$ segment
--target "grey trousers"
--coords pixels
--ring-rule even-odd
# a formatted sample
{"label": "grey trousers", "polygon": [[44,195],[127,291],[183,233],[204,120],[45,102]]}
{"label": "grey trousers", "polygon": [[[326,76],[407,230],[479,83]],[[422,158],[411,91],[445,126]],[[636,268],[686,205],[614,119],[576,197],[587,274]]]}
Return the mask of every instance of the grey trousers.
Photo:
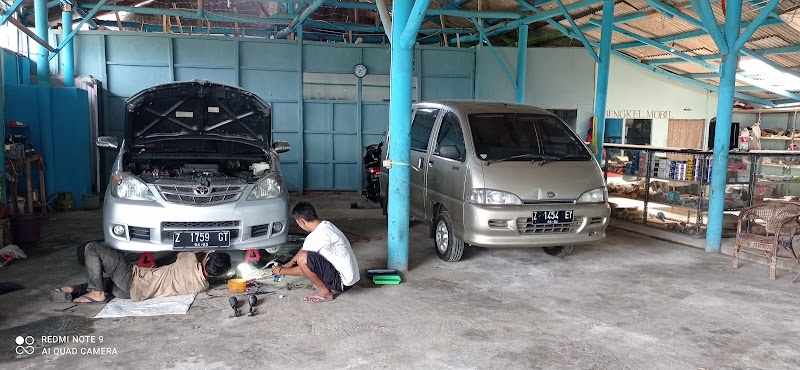
{"label": "grey trousers", "polygon": [[129,299],[133,265],[126,260],[121,252],[107,247],[101,243],[97,242],[89,242],[85,248],[85,265],[88,277],[88,284],[87,291],[104,291],[104,273],[110,276],[113,287],[111,292],[116,298]]}

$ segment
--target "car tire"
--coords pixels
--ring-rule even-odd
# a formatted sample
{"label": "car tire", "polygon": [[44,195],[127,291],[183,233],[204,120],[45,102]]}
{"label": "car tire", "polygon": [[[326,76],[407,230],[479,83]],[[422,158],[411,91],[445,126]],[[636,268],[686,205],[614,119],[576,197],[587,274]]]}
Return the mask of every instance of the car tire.
{"label": "car tire", "polygon": [[447,211],[441,211],[437,217],[434,226],[434,245],[439,258],[447,262],[457,262],[462,258],[465,245],[463,239],[456,237],[453,232],[452,222]]}
{"label": "car tire", "polygon": [[562,258],[570,254],[573,248],[573,245],[567,245],[563,246],[549,247],[544,247],[543,249],[546,254],[556,257],[560,257]]}

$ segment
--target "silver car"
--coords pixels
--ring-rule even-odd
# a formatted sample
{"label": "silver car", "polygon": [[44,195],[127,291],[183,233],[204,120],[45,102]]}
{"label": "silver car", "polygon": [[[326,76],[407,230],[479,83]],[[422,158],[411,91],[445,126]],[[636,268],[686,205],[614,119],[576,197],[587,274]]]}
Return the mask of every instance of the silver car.
{"label": "silver car", "polygon": [[282,141],[270,142],[271,114],[270,106],[252,93],[239,88],[202,81],[191,81],[158,85],[140,92],[126,102],[125,136],[121,143],[114,137],[99,137],[97,146],[119,149],[104,202],[104,235],[106,244],[115,249],[139,252],[193,250],[274,248],[287,241],[288,197],[280,169],[279,154],[290,149],[288,143]]}
{"label": "silver car", "polygon": [[[410,171],[410,212],[412,217],[430,225],[430,236],[434,238],[437,253],[441,259],[453,262],[461,258],[465,244],[483,247],[542,247],[549,255],[564,256],[572,250],[573,245],[596,243],[604,240],[610,212],[606,189],[600,168],[586,146],[564,122],[548,111],[528,106],[495,102],[459,101],[414,103],[411,139],[410,165],[418,169]],[[389,192],[389,167],[381,170],[381,194],[384,200]],[[385,139],[384,160],[389,151],[387,135]]]}

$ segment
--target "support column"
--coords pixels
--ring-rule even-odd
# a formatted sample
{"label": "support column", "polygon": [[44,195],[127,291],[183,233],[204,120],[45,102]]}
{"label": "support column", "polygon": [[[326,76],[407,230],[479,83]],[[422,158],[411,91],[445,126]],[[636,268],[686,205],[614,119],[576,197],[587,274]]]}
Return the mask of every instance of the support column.
{"label": "support column", "polygon": [[529,25],[522,25],[519,27],[518,44],[518,53],[517,68],[516,85],[517,83],[516,92],[516,103],[524,103],[527,65],[527,53],[528,33]]}
{"label": "support column", "polygon": [[[43,154],[46,167],[52,168],[54,156],[54,143],[52,121],[51,87],[50,80],[49,51],[44,45],[39,45],[38,49],[37,65],[38,105],[36,108],[39,113],[39,123],[41,130],[41,153]],[[35,0],[34,5],[35,28],[37,36],[48,43],[48,9],[46,0]],[[54,192],[54,178],[51,173],[46,175],[45,180],[45,188],[47,197]]]}
{"label": "support column", "polygon": [[607,94],[609,77],[610,57],[612,38],[614,7],[614,0],[603,0],[603,8],[600,47],[597,83],[595,96],[594,123],[594,128],[593,132],[597,148],[596,158],[599,164],[602,160],[602,154],[604,137]]}
{"label": "support column", "polygon": [[[48,25],[47,0],[35,0],[34,5],[35,26],[37,36],[43,40],[48,42]],[[50,87],[50,74],[48,58],[49,52],[44,46],[40,45],[38,47],[37,66],[37,74],[38,86],[43,87]]]}
{"label": "support column", "polygon": [[735,89],[735,78],[738,62],[738,51],[729,47],[736,43],[739,33],[741,18],[742,2],[732,1],[727,3],[726,16],[724,27],[724,38],[729,46],[728,54],[722,56],[722,64],[720,70],[720,81],[718,99],[717,119],[715,129],[712,170],[708,214],[708,222],[706,236],[706,252],[720,252],[721,243],[727,171],[730,133]]}
{"label": "support column", "polygon": [[[63,70],[64,80],[65,87],[74,87],[74,57],[73,40],[71,40],[62,48],[61,58],[63,58],[64,64]],[[72,29],[72,4],[64,4],[62,10],[62,37],[66,40]]]}
{"label": "support column", "polygon": [[408,267],[408,259],[410,187],[410,167],[406,164],[410,163],[410,129],[411,125],[413,44],[407,48],[401,47],[401,36],[407,24],[414,0],[396,0],[393,5],[391,41],[390,114],[390,132],[389,159],[395,163],[404,165],[392,166],[389,172],[388,207],[388,251],[387,260],[388,268],[407,271]]}

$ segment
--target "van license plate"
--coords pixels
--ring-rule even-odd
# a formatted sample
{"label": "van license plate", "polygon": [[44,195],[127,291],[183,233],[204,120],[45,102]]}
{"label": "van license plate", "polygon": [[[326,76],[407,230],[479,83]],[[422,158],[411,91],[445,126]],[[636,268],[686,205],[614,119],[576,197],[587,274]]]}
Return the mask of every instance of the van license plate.
{"label": "van license plate", "polygon": [[555,224],[572,223],[574,218],[573,216],[574,210],[562,210],[558,211],[533,211],[533,224]]}
{"label": "van license plate", "polygon": [[174,232],[173,237],[174,247],[179,248],[195,248],[218,247],[230,247],[230,231],[184,231],[182,232]]}

